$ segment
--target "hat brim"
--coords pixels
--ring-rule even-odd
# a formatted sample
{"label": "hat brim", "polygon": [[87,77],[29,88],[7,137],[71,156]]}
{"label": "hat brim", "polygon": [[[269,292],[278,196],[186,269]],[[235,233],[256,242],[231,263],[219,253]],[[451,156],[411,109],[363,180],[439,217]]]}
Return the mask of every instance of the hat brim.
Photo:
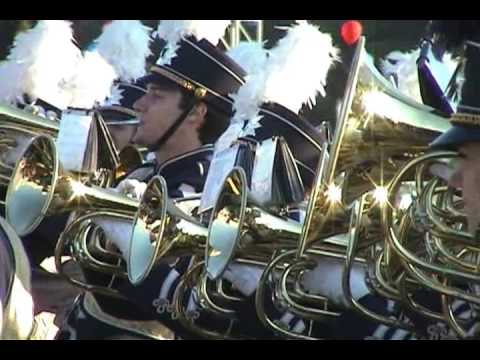
{"label": "hat brim", "polygon": [[440,149],[449,150],[455,150],[463,144],[470,142],[480,142],[480,128],[455,125],[453,125],[449,130],[440,136],[434,141],[430,144],[430,148],[437,150],[442,150]]}
{"label": "hat brim", "polygon": [[161,81],[164,81],[165,77],[161,76],[160,74],[150,73],[136,80],[136,82],[140,84],[145,87],[149,84]]}

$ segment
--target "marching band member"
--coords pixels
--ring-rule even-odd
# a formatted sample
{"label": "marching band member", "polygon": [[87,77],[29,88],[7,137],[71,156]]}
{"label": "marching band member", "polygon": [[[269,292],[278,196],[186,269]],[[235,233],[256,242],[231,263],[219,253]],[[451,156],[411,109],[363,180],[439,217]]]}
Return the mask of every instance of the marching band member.
{"label": "marching band member", "polygon": [[[230,21],[174,21],[164,20],[159,24],[158,35],[167,41],[163,54],[141,82],[147,85],[147,93],[134,103],[134,108],[139,114],[139,125],[133,139],[134,144],[147,147],[149,151],[155,153],[155,160],[132,172],[128,178],[119,184],[119,188],[136,188],[140,181],[148,181],[154,174],[160,174],[166,179],[170,198],[176,198],[189,194],[201,192],[212,152],[211,145],[225,129],[231,112],[231,95],[243,83],[244,71],[231,59],[214,46],[224,33]],[[170,314],[157,314],[154,302],[157,293],[164,282],[168,283],[167,294],[174,288],[180,274],[186,272],[190,258],[183,258],[172,264],[160,264],[150,276],[150,282],[137,287],[124,283],[118,284],[118,289],[128,297],[128,303],[93,294],[87,294],[78,300],[59,334],[58,339],[110,338],[120,335],[135,337],[157,339],[172,338],[172,332],[186,332],[175,336],[189,336],[187,332],[170,319]],[[86,278],[95,282],[95,275],[85,272]]]}
{"label": "marching band member", "polygon": [[[472,181],[476,175],[474,142],[479,140],[477,128],[473,122],[467,123],[455,119],[462,119],[463,114],[474,117],[478,102],[478,88],[477,69],[480,58],[480,53],[475,43],[479,38],[480,30],[478,21],[447,20],[443,21],[431,21],[430,28],[436,39],[433,50],[435,54],[447,52],[456,55],[461,53],[465,40],[467,44],[465,56],[466,60],[465,75],[465,81],[462,87],[461,100],[457,109],[457,115],[453,115],[451,120],[453,127],[434,141],[430,147],[434,149],[455,149],[461,152],[466,151],[460,165],[455,173],[447,172],[444,176],[450,176],[450,185],[462,189],[464,199],[469,220],[469,229],[475,233],[477,223],[476,200],[478,192]],[[436,322],[422,317],[417,314],[406,313],[415,326],[416,333],[409,332],[402,329],[376,324],[372,321],[363,319],[360,315],[348,311],[340,318],[334,331],[334,337],[342,339],[360,339],[364,338],[381,340],[394,339],[400,340],[431,339],[457,339],[458,337],[448,326],[445,322]],[[361,304],[385,315],[391,315],[400,314],[400,309],[394,302],[369,293],[359,300]],[[470,305],[463,301],[454,300],[454,316],[467,320],[470,325],[469,337],[476,335],[473,331],[477,322],[477,315]],[[422,289],[414,294],[415,301],[437,312],[441,312],[440,295],[437,293]],[[474,159],[471,163],[468,159]]]}
{"label": "marching band member", "polygon": [[[41,105],[47,110],[55,109],[57,120],[61,117],[61,112],[69,107],[77,107],[90,108],[103,101],[110,92],[114,79],[118,79],[114,93],[99,110],[108,127],[116,132],[117,148],[128,145],[122,137],[130,132],[134,124],[135,112],[132,107],[134,101],[145,93],[141,86],[130,83],[136,78],[145,75],[145,58],[149,55],[150,31],[138,21],[129,20],[113,22],[97,40],[96,51],[83,54],[73,42],[72,26],[66,21],[47,21],[39,22],[34,28],[18,36],[7,62],[3,63],[0,71],[15,77],[15,81],[8,83],[0,92],[4,101],[15,104],[28,97],[29,101],[35,101],[35,106]],[[33,233],[22,239],[32,264],[32,287],[35,300],[35,313],[49,312],[58,314],[57,323],[62,320],[63,310],[72,303],[79,290],[58,277],[43,270],[39,265],[51,255],[59,234],[67,220],[68,216],[57,216],[48,219]],[[70,262],[71,271],[75,273],[79,272],[74,263]],[[51,59],[52,52],[57,53],[58,64]],[[119,53],[124,56],[116,62],[114,56]],[[124,126],[118,126],[123,121]]]}
{"label": "marching band member", "polygon": [[[311,188],[322,145],[325,141],[320,132],[298,114],[304,105],[314,104],[318,94],[325,96],[325,86],[328,72],[337,60],[337,50],[333,45],[330,35],[321,33],[318,28],[304,21],[300,21],[287,30],[287,34],[269,52],[264,65],[248,76],[246,83],[235,96],[234,109],[235,113],[230,126],[216,144],[216,153],[224,151],[238,138],[249,136],[260,142],[275,136],[283,136],[292,152],[299,170],[302,182],[307,189]],[[247,319],[255,338],[267,337],[272,339],[275,335],[266,329],[261,330],[264,324],[259,324],[254,307],[257,283],[263,270],[261,267],[242,265],[233,263],[223,273],[224,278],[232,283],[233,288],[245,295],[245,302],[236,309],[241,319]],[[267,300],[267,311],[278,318],[286,326],[295,331],[305,329],[305,324],[298,318]],[[256,179],[252,179],[250,194],[253,198],[263,198],[253,183]],[[216,178],[217,174],[211,171],[209,177]],[[253,324],[258,324],[259,329],[254,329]],[[204,195],[208,191],[208,182]],[[239,327],[246,326],[240,323]],[[311,44],[317,44],[313,48]],[[272,297],[267,294],[266,298]]]}
{"label": "marching band member", "polygon": [[[261,112],[263,128],[257,129],[254,133],[258,140],[268,139],[273,135],[282,135],[286,137],[288,142],[292,144],[295,156],[311,166],[315,166],[323,140],[314,128],[299,118],[289,110],[278,103],[264,104]],[[163,313],[155,314],[157,295],[164,299],[169,299],[172,295],[181,274],[185,272],[188,266],[189,258],[178,259],[172,270],[167,264],[161,264],[155,267],[144,283],[134,287],[126,285],[123,289],[120,284],[119,289],[129,296],[129,300],[139,306],[136,318],[140,318],[144,312],[154,313],[159,320],[167,325],[181,338],[196,337]],[[284,63],[283,59],[299,37],[311,39],[317,37],[321,39],[325,46],[320,48],[316,57],[312,58],[311,63],[319,64],[312,59],[319,59],[325,63],[325,67],[321,67],[308,88],[299,89],[300,95],[295,96],[293,100],[284,93],[272,95],[271,99],[280,97],[298,112],[305,97],[314,98],[325,79],[329,66],[334,58],[335,51],[328,43],[330,38],[318,32],[316,28],[304,24],[293,31],[291,36],[286,38],[277,51],[272,51],[270,55],[277,60],[272,63],[272,69]],[[86,295],[82,305],[78,305],[63,332],[59,338],[78,336],[80,328],[86,335],[89,331],[91,337],[94,324],[91,317],[93,308],[98,308],[97,304],[104,304],[102,308],[106,310],[108,301],[110,306],[108,313],[112,315],[113,305],[111,301],[97,296],[93,297]],[[274,336],[257,321],[255,311],[248,305],[241,313],[246,315],[238,325],[237,331],[255,338]],[[150,134],[139,127],[135,137],[137,143],[149,144],[143,139],[150,139],[154,141],[153,135],[155,129],[151,128]],[[229,271],[231,281],[238,287],[240,283],[236,280],[245,277],[240,273],[250,272],[250,269],[232,267],[233,271]],[[291,64],[301,64],[304,53],[296,52],[290,64],[290,69],[294,68]],[[150,116],[148,103],[142,104],[142,98],[138,103],[138,109],[141,114],[145,112]],[[117,335],[119,330],[109,329],[103,323],[99,337],[113,331]],[[157,159],[168,158],[165,151],[158,154]],[[94,313],[97,319],[106,318],[105,314]],[[174,120],[166,118],[165,113],[163,118],[169,125]],[[169,126],[160,128],[159,134],[164,133]],[[204,319],[205,323],[216,321],[207,316],[208,320]],[[168,91],[164,90],[162,95],[168,99]],[[278,84],[273,85],[269,88],[272,93]],[[170,177],[164,175],[170,188]],[[126,313],[116,317],[128,318]],[[313,170],[307,176],[311,181]],[[151,117],[145,117],[145,121],[150,121]],[[303,77],[308,73],[303,69]],[[175,113],[180,116],[180,110]],[[162,78],[159,83],[166,81]],[[69,328],[70,335],[66,334]],[[173,197],[178,196],[173,193]]]}
{"label": "marching band member", "polygon": [[[14,43],[6,60],[0,66],[0,71],[3,81],[0,90],[0,98],[1,102],[30,111],[53,120],[58,120],[61,114],[61,110],[67,107],[70,100],[70,95],[60,89],[60,84],[74,75],[75,69],[81,58],[81,52],[73,42],[73,32],[69,23],[65,21],[44,20],[38,22],[35,27],[16,36]],[[23,286],[30,292],[34,302],[34,309],[29,309],[29,302],[25,301],[21,304],[11,305],[11,309],[17,306],[25,306],[25,314],[35,310],[35,314],[40,313],[39,298],[35,288],[42,281],[36,281],[35,270],[39,264],[34,259],[36,250],[29,247],[29,243],[22,240],[26,253],[32,265],[32,270],[28,261],[18,261],[15,266],[18,273],[28,272],[28,283]],[[15,166],[14,162],[8,165]],[[12,297],[11,302],[16,301]]]}

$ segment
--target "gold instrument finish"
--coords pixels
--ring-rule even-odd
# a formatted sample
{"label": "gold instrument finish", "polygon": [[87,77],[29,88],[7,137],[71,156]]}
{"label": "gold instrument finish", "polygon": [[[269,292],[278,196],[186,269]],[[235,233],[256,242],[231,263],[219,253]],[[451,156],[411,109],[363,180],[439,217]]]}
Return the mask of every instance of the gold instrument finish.
{"label": "gold instrument finish", "polygon": [[39,225],[45,216],[64,213],[75,210],[98,209],[106,210],[110,209],[117,213],[127,213],[133,216],[138,206],[139,202],[109,190],[87,184],[88,180],[63,171],[59,165],[58,154],[53,139],[47,136],[41,135],[31,140],[22,157],[17,164],[7,191],[6,204],[6,218],[21,237],[30,233]]}
{"label": "gold instrument finish", "polygon": [[182,256],[203,255],[207,239],[208,229],[194,218],[181,210],[168,198],[168,192],[165,180],[159,176],[155,176],[148,183],[134,220],[127,265],[130,282],[135,285],[141,283],[148,275],[155,264],[159,261],[168,261]]}
{"label": "gold instrument finish", "polygon": [[[60,126],[59,122],[38,116],[34,114],[5,104],[0,104],[0,186],[3,186],[0,203],[3,203],[3,193],[8,186],[16,163],[29,144],[32,138],[38,135],[49,135],[55,138],[59,135]],[[93,164],[97,164],[95,184],[107,186],[115,179],[122,177],[131,170],[144,162],[140,152],[133,148],[128,148],[119,154],[100,113],[93,111],[97,131],[92,135],[99,149],[90,154],[94,158]]]}
{"label": "gold instrument finish", "polygon": [[58,122],[38,116],[5,104],[0,104],[0,127],[3,127],[3,125],[9,125],[37,133],[40,131],[51,134],[55,134],[59,131],[59,126]]}
{"label": "gold instrument finish", "polygon": [[115,170],[115,179],[119,179],[123,177],[129,173],[143,164],[143,156],[141,152],[133,145],[129,145],[122,149],[119,154],[119,164]]}
{"label": "gold instrument finish", "polygon": [[247,197],[247,181],[245,171],[239,167],[235,167],[227,176],[222,189],[219,194],[212,215],[208,232],[208,239],[206,253],[206,271],[210,279],[217,279],[223,273],[233,257],[238,243],[240,241],[242,226],[245,216],[245,209]]}
{"label": "gold instrument finish", "polygon": [[247,180],[244,170],[236,166],[227,176],[216,202],[209,226],[208,243],[206,253],[206,268],[209,278],[214,280],[219,278],[233,259],[240,259],[263,263],[269,261],[275,250],[296,248],[302,227],[300,223],[277,214],[273,214],[252,203],[248,197]]}
{"label": "gold instrument finish", "polygon": [[5,104],[0,104],[0,185],[7,186],[14,168],[15,164],[31,138],[39,134],[57,135],[59,128],[58,122],[41,117]]}
{"label": "gold instrument finish", "polygon": [[[328,160],[317,171],[317,179],[305,220],[306,225],[301,240],[301,254],[308,244],[318,238],[315,233],[322,232],[320,225],[325,221],[316,217],[325,217],[325,200],[333,197],[339,204],[347,205],[365,192],[375,189],[379,196],[386,199],[386,187],[397,171],[408,161],[425,151],[430,142],[451,126],[447,118],[435,114],[432,108],[416,103],[392,88],[390,84],[376,69],[364,48],[365,39],[361,37],[353,60],[345,94]],[[335,211],[329,206],[328,211]]]}
{"label": "gold instrument finish", "polygon": [[[464,231],[467,221],[465,215],[457,208],[459,204],[454,200],[454,191],[446,187],[443,181],[436,177],[428,179],[424,174],[431,164],[441,159],[455,158],[458,154],[448,151],[439,151],[426,154],[411,161],[392,180],[389,198],[392,199],[398,187],[405,175],[414,171],[416,175],[418,197],[411,207],[401,218],[400,224],[396,225],[394,209],[386,207],[383,212],[383,221],[385,225],[386,237],[394,254],[400,258],[407,273],[419,286],[429,288],[442,294],[454,297],[478,305],[480,301],[478,295],[451,284],[450,279],[459,284],[478,283],[480,279],[478,272],[479,251],[477,238]],[[448,320],[448,309],[444,309],[444,318]]]}

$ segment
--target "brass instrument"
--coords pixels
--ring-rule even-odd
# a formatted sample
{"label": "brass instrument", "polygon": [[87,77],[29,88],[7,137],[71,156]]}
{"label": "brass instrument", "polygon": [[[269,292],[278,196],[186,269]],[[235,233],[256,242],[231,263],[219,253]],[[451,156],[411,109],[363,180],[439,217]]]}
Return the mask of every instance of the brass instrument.
{"label": "brass instrument", "polygon": [[[199,246],[203,255],[202,234],[206,242],[207,229],[201,227],[195,219],[191,218],[173,205],[167,197],[166,184],[162,178],[156,177],[149,183],[142,202],[103,188],[91,184],[90,179],[79,174],[74,174],[64,171],[59,163],[57,151],[53,140],[46,136],[38,136],[32,140],[15,169],[14,176],[7,193],[7,218],[19,234],[24,235],[34,231],[45,216],[56,215],[76,210],[81,214],[71,222],[61,235],[56,247],[56,262],[59,272],[63,274],[60,258],[66,249],[78,261],[88,268],[116,276],[129,277],[135,285],[140,281],[139,276],[145,277],[155,262],[182,239],[178,234],[178,229],[190,230],[194,228],[198,229],[200,238],[193,238],[192,242],[199,240]],[[92,229],[92,221],[103,218],[122,223],[134,224],[132,235],[130,255],[124,254],[127,260],[127,270],[119,253],[106,251],[103,245],[98,244],[98,236],[93,236],[93,243],[87,240]],[[145,226],[157,225],[157,221],[148,216],[161,214],[159,233],[153,243],[158,245],[155,254],[137,253],[146,249],[139,246],[139,241],[145,240]],[[68,279],[76,285],[92,290],[92,287],[78,282],[73,279]],[[100,259],[106,255],[113,259],[113,265]],[[164,205],[160,210],[158,205]],[[145,203],[145,200],[153,203]]]}
{"label": "brass instrument", "polygon": [[28,235],[39,225],[45,216],[79,210],[90,210],[101,209],[130,213],[136,209],[138,202],[109,190],[90,184],[89,174],[74,174],[64,171],[58,159],[58,153],[53,138],[41,135],[31,140],[17,164],[7,191],[6,204],[6,218],[20,236]]}
{"label": "brass instrument", "polygon": [[[340,116],[329,152],[323,150],[303,225],[280,217],[278,212],[272,214],[256,207],[233,191],[220,194],[209,228],[209,249],[206,263],[209,274],[212,278],[218,277],[229,262],[235,248],[245,250],[241,257],[256,256],[271,257],[275,250],[285,250],[297,248],[297,261],[309,261],[303,258],[308,252],[328,245],[327,240],[333,235],[349,232],[348,220],[352,212],[352,201],[361,195],[373,190],[374,199],[362,214],[361,224],[368,219],[362,215],[368,215],[375,225],[374,230],[366,232],[370,237],[366,244],[380,243],[384,239],[380,224],[380,209],[385,203],[386,188],[394,175],[406,162],[422,153],[436,136],[450,127],[448,119],[434,113],[432,108],[415,103],[393,89],[368,60],[364,47],[365,40],[361,38],[354,59]],[[315,317],[322,313],[320,309],[306,308],[293,301],[293,296],[282,293],[290,309],[296,309],[300,315]],[[333,254],[346,254],[346,247],[334,246]],[[232,188],[241,194],[246,192],[236,183]],[[300,296],[301,300],[314,300],[310,297]],[[237,202],[236,208],[231,205]],[[256,235],[252,242],[252,234]]]}
{"label": "brass instrument", "polygon": [[[98,181],[91,178],[92,174],[75,174],[64,171],[59,163],[57,150],[52,137],[41,135],[32,139],[17,164],[7,191],[6,204],[6,218],[19,235],[23,236],[34,231],[46,216],[56,215],[78,210],[81,214],[64,229],[58,241],[55,255],[57,268],[60,275],[65,276],[60,259],[67,244],[74,244],[70,252],[72,256],[84,264],[94,264],[90,267],[106,272],[116,270],[115,275],[121,275],[123,271],[118,271],[119,266],[114,267],[110,264],[100,261],[93,255],[102,248],[91,249],[87,248],[87,236],[92,227],[90,219],[105,216],[114,216],[117,221],[132,221],[138,207],[139,201],[92,184]],[[116,262],[121,261],[120,255],[110,252]],[[76,285],[80,284],[70,279]]]}
{"label": "brass instrument", "polygon": [[295,247],[301,228],[301,224],[295,221],[275,216],[264,210],[251,204],[248,198],[247,182],[246,175],[243,169],[236,166],[227,176],[217,198],[208,229],[208,240],[206,254],[206,270],[209,278],[215,280],[219,278],[233,258],[246,258],[256,261],[268,261],[272,254],[272,246],[278,249],[282,249]]}
{"label": "brass instrument", "polygon": [[[262,209],[247,205],[246,188],[238,188],[244,199],[231,192],[220,195],[210,226],[209,233],[212,241],[228,238],[237,239],[239,232],[231,232],[232,226],[227,227],[224,223],[234,224],[243,222],[245,217],[251,225],[276,222],[268,232],[259,227],[251,226],[250,234],[256,232],[259,238],[291,238],[301,242],[297,245],[299,257],[313,243],[339,233],[348,232],[349,204],[345,204],[345,199],[355,199],[366,192],[387,183],[404,162],[424,151],[428,143],[450,126],[448,119],[435,115],[432,109],[411,101],[395,91],[367,60],[362,37],[356,52],[339,121],[335,132],[335,136],[329,153],[324,149],[317,170],[316,179],[309,200],[306,217],[303,227],[298,223],[293,222],[289,224],[286,219],[273,219],[280,214],[270,214]],[[344,172],[343,196],[338,196],[340,189],[338,182]],[[228,199],[234,197],[239,209],[233,211]],[[224,266],[220,266],[220,271],[210,271],[212,277],[216,277]],[[269,246],[268,239],[266,244],[258,247],[267,250]],[[280,226],[286,227],[278,233],[274,229]],[[380,114],[380,106],[389,105]],[[216,228],[223,234],[215,237]],[[234,241],[227,241],[231,249]],[[361,179],[355,174],[364,174]],[[222,223],[221,218],[229,218]],[[352,184],[354,178],[358,183]],[[355,193],[348,189],[356,189]]]}
{"label": "brass instrument", "polygon": [[[93,139],[96,145],[94,153],[87,155],[95,160],[91,163],[96,167],[93,173],[66,174],[58,165],[58,155],[54,149],[54,142],[49,136],[56,138],[60,130],[60,123],[7,105],[0,105],[0,132],[3,136],[0,142],[0,185],[4,185],[6,194],[1,194],[1,204],[6,206],[6,217],[20,236],[30,233],[38,226],[44,217],[52,213],[61,213],[73,210],[94,208],[100,203],[91,201],[100,196],[102,206],[113,200],[115,204],[114,208],[118,209],[118,198],[111,194],[99,194],[101,189],[86,192],[85,184],[107,186],[130,170],[143,162],[137,150],[128,148],[119,153],[99,112],[92,110],[96,128]],[[103,251],[100,247],[96,245],[96,250]],[[77,235],[81,237],[82,231]]]}
{"label": "brass instrument", "polygon": [[[396,91],[378,72],[369,60],[364,48],[365,41],[363,37],[359,42],[352,64],[345,95],[328,157],[317,169],[316,179],[311,194],[299,242],[297,256],[299,262],[308,254],[308,250],[319,243],[319,236],[327,225],[334,205],[327,206],[329,197],[336,193],[336,207],[350,207],[353,200],[370,191],[377,202],[371,202],[363,214],[360,223],[365,221],[364,215],[368,214],[371,221],[377,224],[381,221],[380,209],[387,207],[386,196],[386,189],[394,175],[405,163],[419,155],[427,149],[428,143],[450,127],[448,119],[435,114],[432,108],[416,103]],[[368,227],[368,233],[378,240],[378,245],[382,246],[383,232],[380,226]],[[395,289],[383,288],[384,294],[392,298],[397,298]],[[288,301],[289,306],[298,307],[298,304]],[[375,240],[369,243],[375,248]]]}
{"label": "brass instrument", "polygon": [[[278,251],[284,251],[290,255],[295,254],[303,224],[263,209],[255,205],[252,200],[248,198],[246,174],[241,167],[235,167],[227,176],[221,189],[214,208],[209,226],[209,233],[206,254],[206,271],[209,278],[213,280],[219,279],[231,261],[242,262],[253,262],[263,266],[270,265],[265,270],[263,278],[269,274],[271,270],[279,268],[286,270],[284,266],[268,264]],[[338,240],[331,236],[330,241],[326,241],[322,246],[311,250],[311,255],[336,257],[343,247],[338,244]],[[339,314],[328,310],[328,300],[321,296],[303,294],[305,298],[316,302],[323,301],[324,308],[316,312],[311,317],[324,320],[329,316],[338,316]],[[339,217],[331,220],[331,226],[325,228],[325,237],[343,233],[349,227],[344,225],[343,218]],[[275,324],[273,329],[283,335],[290,331],[282,330],[259,309],[263,309],[262,305],[257,305],[258,314],[266,325]],[[305,315],[304,307],[290,308],[294,313]],[[260,281],[257,294],[264,293],[263,289],[264,283]],[[281,286],[285,287],[288,281],[284,277],[281,282]],[[292,333],[293,338],[306,338],[302,335]],[[285,294],[277,288],[276,294],[281,297]],[[263,301],[263,297],[257,297],[257,301]]]}
{"label": "brass instrument", "polygon": [[[462,327],[462,320],[454,318],[451,308],[451,298],[459,299],[477,307],[480,303],[480,296],[476,293],[457,286],[460,285],[468,286],[479,282],[478,267],[480,251],[475,237],[464,231],[467,222],[466,217],[458,208],[461,204],[455,198],[454,190],[445,186],[444,181],[432,176],[429,178],[424,175],[429,166],[440,160],[449,159],[459,156],[454,152],[446,151],[438,151],[429,153],[411,161],[400,171],[392,181],[390,191],[390,198],[408,173],[415,173],[418,194],[417,199],[412,205],[411,210],[403,215],[399,225],[395,225],[394,216],[395,209],[384,209],[383,218],[385,225],[386,237],[395,255],[399,257],[404,268],[409,277],[419,286],[428,288],[442,295],[443,313],[433,313],[427,309],[410,304],[411,308],[425,316],[446,322],[460,337],[464,338],[468,335]],[[403,302],[409,304],[408,291],[404,290],[402,297]],[[412,231],[422,232],[422,237],[411,238]]]}
{"label": "brass instrument", "polygon": [[[30,139],[39,134],[43,134],[55,136],[59,130],[59,123],[53,120],[47,119],[5,104],[0,104],[0,133],[1,137],[0,144],[0,186],[6,188],[10,180],[12,172],[16,162]],[[0,203],[3,203],[3,195]]]}
{"label": "brass instrument", "polygon": [[[0,185],[7,187],[10,180],[16,163],[28,145],[30,140],[37,135],[48,135],[55,138],[58,135],[60,128],[59,122],[30,113],[5,104],[0,104],[0,132],[2,139],[0,142]],[[110,171],[108,184],[120,177],[132,169],[142,164],[143,160],[141,153],[135,148],[129,147],[119,152],[116,148],[112,138],[99,112],[94,110],[93,115],[97,125],[97,131],[95,135],[95,139],[99,144],[98,153],[91,155],[97,160],[93,163],[97,164],[99,170],[103,168]]]}
{"label": "brass instrument", "polygon": [[168,196],[165,180],[159,176],[155,176],[149,182],[133,222],[133,227],[128,260],[128,271],[129,279],[132,284],[139,284],[147,277],[153,267],[158,261],[185,255],[204,255],[208,229],[196,219],[178,208]]}
{"label": "brass instrument", "polygon": [[[396,172],[408,161],[424,152],[431,141],[451,126],[447,118],[437,115],[432,108],[416,103],[393,88],[390,84],[375,68],[364,48],[366,39],[360,38],[352,64],[342,106],[326,164],[317,169],[317,180],[310,199],[299,247],[299,256],[307,248],[310,242],[316,240],[316,233],[321,231],[322,221],[318,221],[318,216],[325,216],[325,201],[327,194],[340,185],[342,194],[339,200],[345,205],[372,189],[384,197],[385,189]],[[341,173],[345,173],[342,179]]]}
{"label": "brass instrument", "polygon": [[[191,229],[197,227],[202,230],[197,221],[179,209],[192,207],[191,203],[198,203],[200,199],[192,198],[180,199],[174,203],[167,197],[167,188],[163,178],[156,176],[150,181],[141,201],[129,199],[130,203],[129,208],[121,210],[103,208],[99,206],[76,217],[65,229],[58,240],[55,255],[56,265],[59,272],[66,276],[62,269],[61,257],[66,251],[78,262],[88,269],[114,277],[119,277],[129,281],[134,285],[140,284],[148,275],[153,266],[160,260],[168,261],[175,256],[180,256],[183,250],[180,239],[188,239],[189,233],[182,238],[176,230],[181,229]],[[116,227],[125,226],[129,229],[127,233],[115,242],[120,252],[106,249],[105,243],[101,243],[101,237],[95,231],[101,230],[102,225],[101,220]],[[88,290],[116,297],[122,297],[116,290],[110,287],[88,284],[78,280],[66,277],[70,282]],[[159,215],[159,203],[167,203],[165,215],[161,219],[150,217],[152,228],[144,228],[138,219],[146,220],[146,207],[153,211],[148,214],[152,216]],[[199,249],[203,253],[201,240],[198,245]],[[123,242],[123,246],[119,246],[118,241]],[[139,241],[148,241],[148,246],[144,243]]]}
{"label": "brass instrument", "polygon": [[[206,279],[204,271],[204,261],[196,261],[186,273],[182,277],[175,291],[173,299],[173,315],[184,326],[201,337],[207,339],[220,339],[233,340],[242,338],[232,335],[232,329],[237,320],[234,311],[219,308],[209,297],[209,292],[205,289],[200,289],[207,284],[201,279]],[[224,331],[210,330],[206,324],[199,325],[195,322],[200,317],[202,312],[207,312],[222,319],[225,323],[225,327]],[[193,309],[189,309],[185,304],[185,298],[187,294],[196,298]]]}

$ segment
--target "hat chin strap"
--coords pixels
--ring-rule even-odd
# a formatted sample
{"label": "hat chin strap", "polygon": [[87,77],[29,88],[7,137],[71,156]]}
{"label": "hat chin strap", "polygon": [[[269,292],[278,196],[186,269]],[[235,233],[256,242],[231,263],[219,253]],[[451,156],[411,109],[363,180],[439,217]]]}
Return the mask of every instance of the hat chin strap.
{"label": "hat chin strap", "polygon": [[148,152],[155,152],[159,150],[171,137],[176,131],[184,121],[198,101],[198,99],[194,97],[190,102],[187,107],[184,111],[170,127],[161,137],[159,140],[152,145],[148,147]]}

